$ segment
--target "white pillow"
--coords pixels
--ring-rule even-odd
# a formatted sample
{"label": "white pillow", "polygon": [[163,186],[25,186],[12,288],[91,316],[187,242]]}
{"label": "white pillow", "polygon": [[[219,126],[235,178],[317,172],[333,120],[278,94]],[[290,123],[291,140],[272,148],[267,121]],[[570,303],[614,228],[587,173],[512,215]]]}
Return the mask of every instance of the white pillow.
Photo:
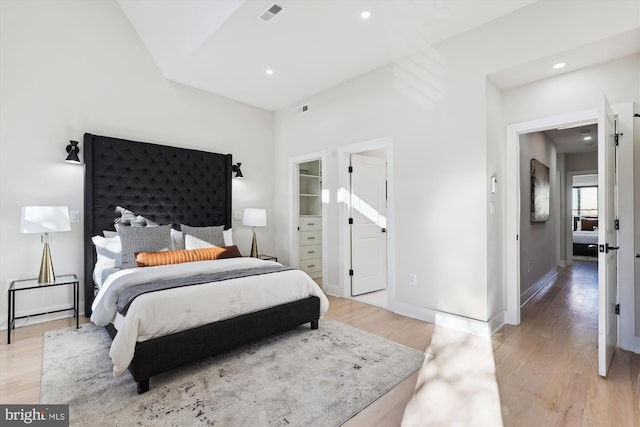
{"label": "white pillow", "polygon": [[189,234],[184,234],[185,245],[185,249],[189,250],[194,249],[200,249],[204,248],[215,247],[216,246],[204,240],[198,238]]}
{"label": "white pillow", "polygon": [[[184,234],[184,249],[198,249],[211,247],[215,247],[215,245],[191,235],[188,234]],[[233,246],[232,230],[231,228],[223,231],[223,235],[224,241],[225,246]]]}
{"label": "white pillow", "polygon": [[184,250],[185,248],[185,240],[182,232],[174,229],[172,227],[171,232],[171,240],[172,250]]}
{"label": "white pillow", "polygon": [[115,267],[118,259],[119,259],[122,249],[121,241],[119,236],[109,237],[105,237],[97,235],[91,238],[95,246],[97,255],[97,260],[96,265],[98,265],[102,268],[108,268]]}
{"label": "white pillow", "polygon": [[116,231],[103,230],[103,233],[104,237],[109,238],[113,237],[118,236],[118,232]]}
{"label": "white pillow", "polygon": [[232,229],[232,228],[227,229],[229,230],[224,230],[223,233],[223,235],[225,246],[233,246]]}

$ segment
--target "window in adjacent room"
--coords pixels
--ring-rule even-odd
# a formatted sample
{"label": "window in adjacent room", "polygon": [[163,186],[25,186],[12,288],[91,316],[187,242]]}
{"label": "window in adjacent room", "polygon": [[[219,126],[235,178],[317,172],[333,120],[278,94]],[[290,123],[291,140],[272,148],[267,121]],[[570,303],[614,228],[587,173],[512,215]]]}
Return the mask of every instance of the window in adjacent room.
{"label": "window in adjacent room", "polygon": [[576,230],[576,219],[588,217],[589,218],[598,218],[598,186],[582,186],[580,187],[573,187],[572,204],[573,202],[572,211],[572,215],[574,219],[574,230]]}

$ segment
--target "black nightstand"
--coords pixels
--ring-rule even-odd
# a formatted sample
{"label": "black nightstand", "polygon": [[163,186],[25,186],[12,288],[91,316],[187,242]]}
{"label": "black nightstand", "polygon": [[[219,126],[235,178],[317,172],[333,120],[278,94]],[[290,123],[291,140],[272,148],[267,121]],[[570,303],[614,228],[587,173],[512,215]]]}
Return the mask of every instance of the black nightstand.
{"label": "black nightstand", "polygon": [[[65,311],[69,310],[73,310],[76,321],[76,328],[79,329],[79,280],[75,274],[57,276],[54,283],[38,283],[38,279],[33,279],[15,280],[11,282],[8,291],[8,313],[7,336],[7,344],[11,343],[11,330],[15,328],[15,320],[25,318],[32,316],[36,316]],[[74,295],[73,307],[51,311],[37,313],[33,313],[28,315],[16,317],[15,312],[16,293],[20,291],[43,289],[47,289],[58,286],[64,286],[72,284]]]}
{"label": "black nightstand", "polygon": [[259,259],[266,260],[271,260],[277,262],[278,260],[276,256],[269,255],[265,254],[260,254],[259,257]]}

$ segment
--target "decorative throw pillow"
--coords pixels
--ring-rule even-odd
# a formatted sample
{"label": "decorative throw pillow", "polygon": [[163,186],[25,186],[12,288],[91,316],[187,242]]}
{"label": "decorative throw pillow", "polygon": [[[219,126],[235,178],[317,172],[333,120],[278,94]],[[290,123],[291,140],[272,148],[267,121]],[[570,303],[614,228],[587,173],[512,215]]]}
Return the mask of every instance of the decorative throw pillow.
{"label": "decorative throw pillow", "polygon": [[598,219],[587,219],[583,218],[582,220],[581,218],[581,230],[590,231],[597,230],[598,224]]}
{"label": "decorative throw pillow", "polygon": [[[115,211],[119,216],[114,219],[114,224],[118,225],[128,225],[138,227],[153,226],[157,226],[158,224],[140,215],[138,215],[131,211],[122,207],[117,206]],[[117,225],[115,229],[118,229]]]}
{"label": "decorative throw pillow", "polygon": [[217,226],[197,227],[192,227],[181,223],[181,229],[185,238],[185,249],[196,249],[186,246],[187,238],[187,234],[215,246],[225,246],[224,235],[224,225]]}
{"label": "decorative throw pillow", "polygon": [[236,246],[222,247],[215,247],[187,250],[179,250],[159,252],[141,252],[136,255],[136,262],[138,267],[144,267],[184,263],[197,261],[221,259],[238,257],[242,256]]}
{"label": "decorative throw pillow", "polygon": [[118,232],[122,245],[121,262],[120,267],[125,268],[129,268],[136,267],[136,254],[140,252],[149,252],[168,251],[171,247],[171,238],[170,236],[171,224],[161,226],[147,227],[119,226]]}

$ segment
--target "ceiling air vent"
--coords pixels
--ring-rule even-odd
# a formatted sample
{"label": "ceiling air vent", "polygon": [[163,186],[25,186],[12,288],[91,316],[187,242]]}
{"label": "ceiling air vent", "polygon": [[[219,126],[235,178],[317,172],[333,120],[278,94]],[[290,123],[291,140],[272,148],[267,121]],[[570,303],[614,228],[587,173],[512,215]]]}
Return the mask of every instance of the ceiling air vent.
{"label": "ceiling air vent", "polygon": [[309,110],[309,106],[305,104],[306,105],[299,106],[297,109],[297,114],[300,115],[307,112]]}
{"label": "ceiling air vent", "polygon": [[269,21],[283,10],[283,7],[277,4],[274,4],[262,14],[261,17],[264,21]]}

